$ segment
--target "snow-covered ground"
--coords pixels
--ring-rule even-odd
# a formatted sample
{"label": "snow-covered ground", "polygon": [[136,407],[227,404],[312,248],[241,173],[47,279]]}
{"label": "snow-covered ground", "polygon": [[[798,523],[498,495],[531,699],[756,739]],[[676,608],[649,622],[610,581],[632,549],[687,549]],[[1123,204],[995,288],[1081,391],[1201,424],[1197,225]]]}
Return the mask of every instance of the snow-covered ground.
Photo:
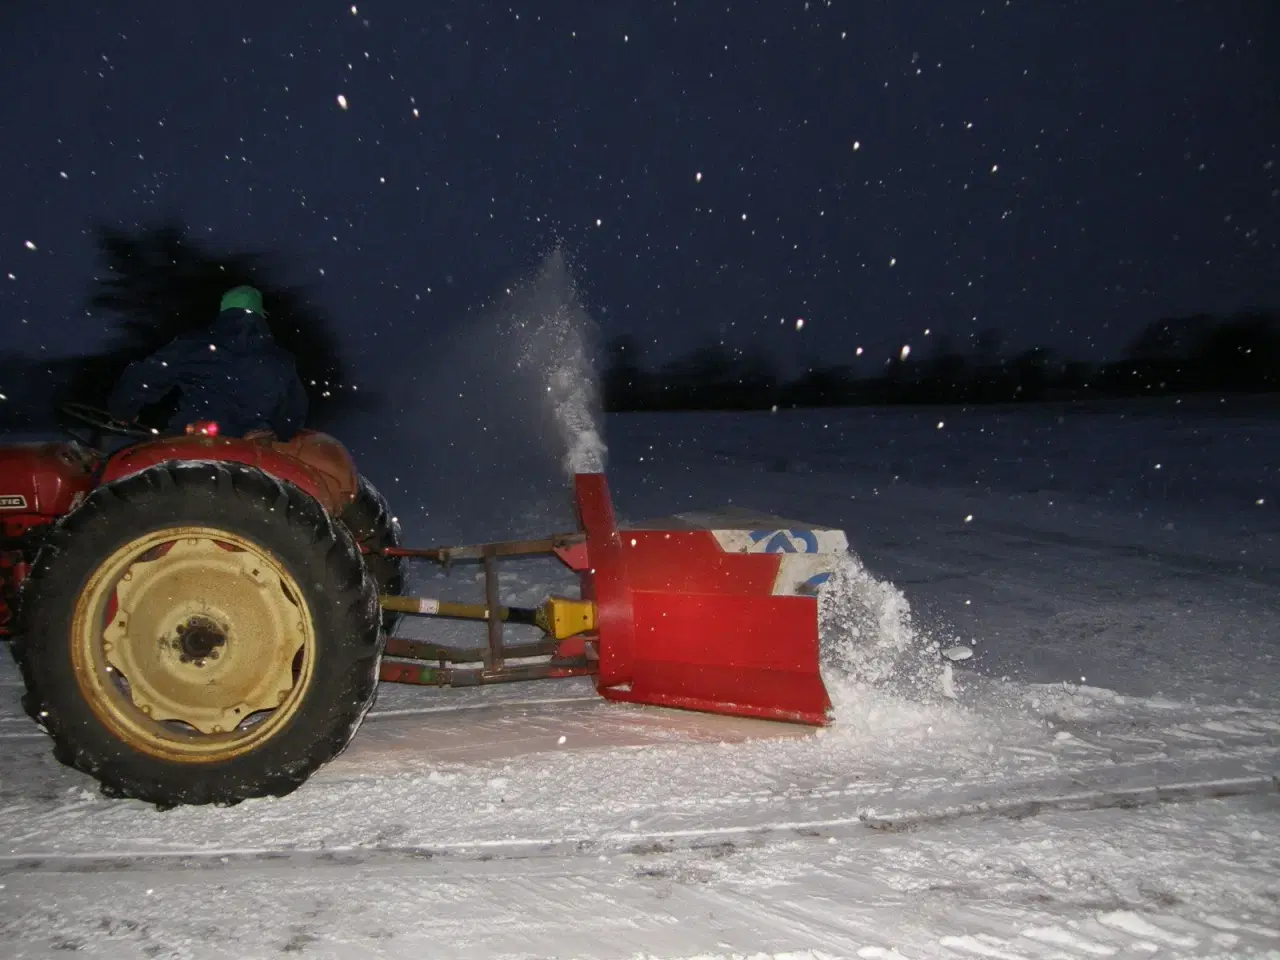
{"label": "snow-covered ground", "polygon": [[[923,410],[621,416],[606,423],[609,474],[618,513],[632,520],[730,503],[846,529],[855,558],[823,610],[836,722],[826,730],[603,703],[583,679],[457,691],[387,687],[348,751],[291,797],[221,809],[155,809],[99,798],[91,781],[58,765],[18,709],[18,679],[6,656],[0,671],[0,950],[5,956],[188,957],[463,957],[664,958],[1280,956],[1280,482],[1280,421],[1267,409],[1162,405],[1107,412]],[[398,509],[409,540],[431,543],[555,531],[572,523],[566,487],[553,469],[492,470],[482,457],[446,458],[424,428],[421,447],[387,458],[388,431],[352,430],[352,449]],[[555,565],[526,561],[507,570],[503,595],[527,603],[568,582]],[[477,599],[479,587],[462,570],[419,577],[424,593]],[[954,666],[955,699],[943,696],[937,647],[971,644],[975,656]],[[406,633],[451,636],[467,628],[417,622]]]}

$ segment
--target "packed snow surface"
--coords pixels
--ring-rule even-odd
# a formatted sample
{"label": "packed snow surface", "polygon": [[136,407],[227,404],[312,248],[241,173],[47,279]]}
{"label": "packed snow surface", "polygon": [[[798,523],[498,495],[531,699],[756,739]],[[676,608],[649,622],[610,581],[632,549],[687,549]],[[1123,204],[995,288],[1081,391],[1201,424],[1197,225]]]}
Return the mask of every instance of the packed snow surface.
{"label": "packed snow surface", "polygon": [[[347,752],[290,797],[219,808],[155,809],[99,797],[92,781],[59,765],[20,709],[17,671],[0,666],[0,942],[5,956],[185,957],[560,957],[585,959],[1280,956],[1280,685],[1280,555],[1275,501],[1280,427],[1268,414],[1165,406],[1069,413],[1035,408],[947,413],[945,431],[930,410],[611,417],[608,423],[610,485],[624,521],[731,504],[846,530],[852,547],[819,600],[823,673],[835,710],[826,729],[605,703],[584,679],[450,691],[387,685]],[[525,488],[518,473],[491,473],[472,487],[474,512],[438,510],[400,462],[385,459],[385,440],[355,454],[395,506],[411,542],[487,537],[491,503],[532,531],[563,529],[572,501]],[[524,604],[573,586],[555,562],[527,561],[503,567],[503,597]],[[462,569],[420,572],[413,586],[424,594],[476,600],[481,585]],[[469,625],[414,621],[404,632],[450,641],[476,638]]]}

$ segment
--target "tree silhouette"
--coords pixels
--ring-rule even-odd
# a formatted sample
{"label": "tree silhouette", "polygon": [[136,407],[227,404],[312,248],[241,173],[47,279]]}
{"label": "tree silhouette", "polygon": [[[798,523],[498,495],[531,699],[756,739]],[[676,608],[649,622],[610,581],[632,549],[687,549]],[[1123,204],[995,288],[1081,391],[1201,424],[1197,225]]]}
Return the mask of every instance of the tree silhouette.
{"label": "tree silhouette", "polygon": [[777,381],[770,358],[761,350],[734,350],[719,342],[705,342],[687,355],[665,364],[660,373],[663,384],[664,406],[679,408],[690,405],[702,408],[739,409],[766,408],[772,403]]}
{"label": "tree silhouette", "polygon": [[1202,340],[1207,336],[1220,321],[1207,314],[1198,314],[1187,317],[1164,318],[1148,323],[1126,348],[1123,359],[1138,362],[1173,362],[1187,360]]}
{"label": "tree silhouette", "polygon": [[610,410],[744,410],[792,407],[917,404],[991,404],[1082,401],[1094,398],[1142,397],[1185,392],[1263,393],[1280,391],[1280,311],[1254,310],[1225,317],[1202,314],[1153,321],[1134,337],[1119,359],[1101,364],[1062,356],[1050,346],[1033,346],[1011,354],[1004,332],[990,327],[971,335],[967,351],[959,347],[953,337],[941,332],[927,355],[894,356],[872,371],[814,360],[797,376],[782,380],[775,371],[770,356],[758,348],[744,350],[716,342],[707,343],[653,371],[645,367],[640,345],[634,337],[619,337],[611,343],[604,379]]}
{"label": "tree silhouette", "polygon": [[650,401],[648,375],[643,366],[643,348],[638,339],[631,335],[622,335],[611,340],[607,348],[607,364],[603,377],[603,392],[606,409],[611,410],[633,409]]}
{"label": "tree silhouette", "polygon": [[1257,312],[1246,312],[1231,317],[1205,332],[1197,344],[1193,357],[1197,374],[1201,382],[1211,389],[1236,390],[1274,390],[1280,383],[1280,323],[1275,316]]}
{"label": "tree silhouette", "polygon": [[71,380],[67,399],[101,406],[123,368],[178,336],[200,331],[216,317],[222,295],[233,286],[250,283],[262,292],[269,326],[276,341],[293,355],[311,401],[311,422],[321,421],[360,399],[343,381],[344,368],[330,320],[299,288],[286,285],[280,278],[282,270],[273,258],[262,252],[215,252],[193,242],[184,224],[171,222],[131,232],[100,226],[96,243],[107,272],[95,278],[88,295],[90,311],[115,318],[117,338],[104,355],[88,358]]}
{"label": "tree silhouette", "polygon": [[1019,399],[1030,402],[1041,400],[1053,382],[1053,375],[1051,369],[1056,359],[1055,351],[1046,347],[1032,347],[1015,356],[1010,365],[1010,373],[1014,382],[1013,391]]}
{"label": "tree silhouette", "polygon": [[1205,314],[1156,320],[1146,326],[1129,345],[1121,362],[1109,365],[1107,381],[1113,391],[1139,389],[1143,393],[1153,394],[1191,390],[1220,390],[1232,392],[1272,391],[1280,387],[1280,316],[1272,312],[1255,311],[1241,313],[1222,319]]}
{"label": "tree silhouette", "polygon": [[942,332],[935,341],[932,354],[925,365],[924,374],[924,388],[932,402],[962,402],[966,397],[966,390],[971,371],[970,359],[962,353],[951,335]]}

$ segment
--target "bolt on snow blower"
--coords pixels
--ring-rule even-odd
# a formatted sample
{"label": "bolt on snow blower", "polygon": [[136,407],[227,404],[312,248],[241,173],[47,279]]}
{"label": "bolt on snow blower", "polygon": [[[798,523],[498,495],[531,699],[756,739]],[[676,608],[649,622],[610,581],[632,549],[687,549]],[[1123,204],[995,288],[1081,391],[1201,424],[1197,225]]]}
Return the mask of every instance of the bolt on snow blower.
{"label": "bolt on snow blower", "polygon": [[[819,671],[817,593],[849,546],[843,532],[732,508],[619,527],[603,474],[577,474],[573,480],[580,531],[533,540],[423,549],[388,547],[385,556],[428,560],[447,566],[459,561],[482,563],[486,597],[481,605],[402,596],[382,596],[383,609],[413,615],[485,621],[489,643],[468,649],[397,637],[388,639],[380,675],[383,681],[452,686],[591,675],[600,694],[611,700],[818,725],[829,722],[830,701]],[[580,576],[581,598],[551,597],[536,609],[501,605],[496,570],[500,558],[554,555]],[[540,627],[544,638],[530,643],[506,644],[504,623]]]}

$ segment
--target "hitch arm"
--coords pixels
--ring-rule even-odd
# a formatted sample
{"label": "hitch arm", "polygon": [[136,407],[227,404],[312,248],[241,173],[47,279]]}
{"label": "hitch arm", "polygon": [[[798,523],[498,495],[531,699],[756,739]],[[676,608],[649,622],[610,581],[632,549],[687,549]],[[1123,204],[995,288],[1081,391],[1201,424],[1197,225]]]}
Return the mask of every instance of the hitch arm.
{"label": "hitch arm", "polygon": [[422,548],[390,547],[383,548],[377,552],[386,557],[430,560],[443,565],[461,561],[481,561],[487,555],[494,558],[528,557],[554,553],[586,542],[582,533],[561,533],[540,539],[508,541],[487,544]]}
{"label": "hitch arm", "polygon": [[[596,624],[595,605],[589,601],[552,597],[535,608],[497,606],[492,615],[501,621],[538,627],[551,639],[562,640],[595,630]],[[483,604],[461,603],[424,598],[385,595],[380,598],[381,607],[385,610],[413,615],[480,621],[491,620],[491,609]]]}

